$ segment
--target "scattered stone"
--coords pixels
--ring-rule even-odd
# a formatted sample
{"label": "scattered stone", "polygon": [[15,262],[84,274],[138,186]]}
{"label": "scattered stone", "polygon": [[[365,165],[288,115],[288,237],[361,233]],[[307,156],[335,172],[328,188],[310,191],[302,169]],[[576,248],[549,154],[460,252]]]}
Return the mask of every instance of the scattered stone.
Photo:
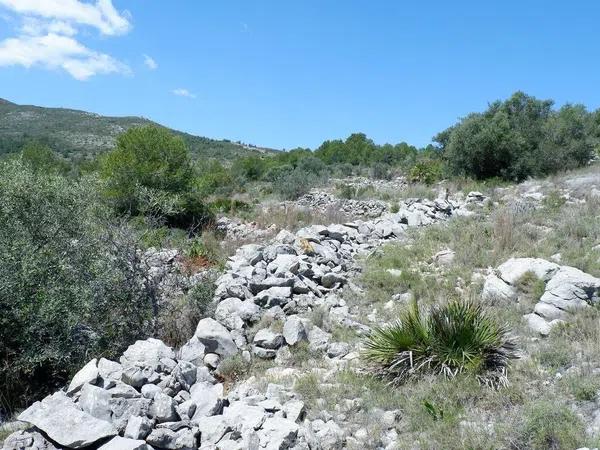
{"label": "scattered stone", "polygon": [[117,435],[117,429],[110,423],[96,418],[91,415],[80,410],[63,392],[59,391],[41,401],[36,402],[18,416],[19,420],[30,423],[43,432],[52,440],[60,445],[71,448],[76,449],[88,446],[102,439]]}

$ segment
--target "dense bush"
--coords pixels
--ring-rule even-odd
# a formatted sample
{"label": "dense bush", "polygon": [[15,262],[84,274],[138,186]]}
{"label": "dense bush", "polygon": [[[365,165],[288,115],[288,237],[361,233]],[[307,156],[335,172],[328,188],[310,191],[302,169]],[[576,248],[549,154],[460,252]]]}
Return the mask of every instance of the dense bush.
{"label": "dense bush", "polygon": [[[193,189],[194,173],[189,154],[182,139],[171,134],[168,130],[157,127],[140,127],[131,129],[119,136],[116,148],[102,159],[101,173],[106,182],[106,193],[118,212],[135,215],[140,214],[151,215],[164,220],[167,225],[195,231],[212,220],[212,216],[202,200],[202,193]],[[214,187],[214,181],[207,184]]]}
{"label": "dense bush", "polygon": [[498,324],[484,312],[481,305],[470,301],[455,300],[441,306],[434,306],[427,315],[422,315],[415,301],[402,313],[399,320],[393,325],[375,329],[365,342],[364,357],[380,375],[391,378],[394,383],[401,383],[412,377],[419,376],[427,373],[442,374],[449,377],[453,377],[460,373],[469,373],[475,375],[483,383],[498,386],[506,383],[506,372],[510,359],[516,358],[515,345],[509,336],[508,329]]}
{"label": "dense bush", "polygon": [[24,145],[24,146],[21,152],[21,158],[22,162],[31,168],[34,172],[45,173],[51,172],[65,175],[69,172],[70,168],[69,164],[47,146],[36,141],[32,141]]}
{"label": "dense bush", "polygon": [[573,168],[586,164],[593,155],[595,141],[597,133],[594,116],[588,113],[583,106],[566,105],[557,112],[552,109],[553,102],[549,100],[540,100],[517,91],[511,98],[503,102],[499,101],[493,102],[485,112],[471,114],[452,127],[433,138],[439,143],[451,174],[472,177],[479,179],[499,177],[509,180],[521,180],[529,176],[545,175],[563,169]]}
{"label": "dense bush", "polygon": [[0,405],[8,410],[31,396],[35,396],[64,382],[71,373],[93,356],[115,356],[135,339],[146,334],[151,323],[153,309],[151,288],[145,284],[135,240],[125,227],[112,221],[109,213],[99,200],[96,185],[85,180],[74,182],[54,174],[38,174],[18,160],[2,164],[0,175],[0,307]]}

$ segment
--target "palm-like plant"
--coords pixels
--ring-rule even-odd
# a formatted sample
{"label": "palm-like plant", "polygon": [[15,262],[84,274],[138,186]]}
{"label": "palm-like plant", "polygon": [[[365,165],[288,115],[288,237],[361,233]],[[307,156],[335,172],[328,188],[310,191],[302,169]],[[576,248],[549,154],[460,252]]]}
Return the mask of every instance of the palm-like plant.
{"label": "palm-like plant", "polygon": [[392,383],[401,383],[412,377],[427,373],[442,374],[449,377],[453,377],[460,373],[472,373],[483,383],[492,386],[506,385],[508,381],[506,373],[510,360],[517,357],[516,345],[506,326],[499,324],[483,311],[481,304],[472,301],[456,300],[443,305],[433,307],[426,315],[422,314],[415,301],[402,313],[398,321],[391,325],[375,329],[366,340],[363,355],[365,359],[379,375],[390,378]]}

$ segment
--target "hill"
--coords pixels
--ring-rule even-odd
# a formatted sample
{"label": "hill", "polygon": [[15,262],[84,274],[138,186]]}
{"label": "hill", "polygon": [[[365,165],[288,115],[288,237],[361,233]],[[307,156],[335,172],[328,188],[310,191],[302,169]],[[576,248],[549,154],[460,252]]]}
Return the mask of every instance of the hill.
{"label": "hill", "polygon": [[[125,117],[111,117],[83,111],[63,108],[50,108],[28,105],[18,105],[0,98],[0,155],[18,151],[28,141],[35,140],[45,143],[57,152],[70,159],[88,158],[112,148],[118,135],[132,127],[144,125],[160,125],[146,118],[133,116]],[[276,151],[224,140],[217,140],[193,135],[175,130],[171,130],[185,140],[194,157],[209,157],[221,160],[230,160],[253,153],[270,153]]]}

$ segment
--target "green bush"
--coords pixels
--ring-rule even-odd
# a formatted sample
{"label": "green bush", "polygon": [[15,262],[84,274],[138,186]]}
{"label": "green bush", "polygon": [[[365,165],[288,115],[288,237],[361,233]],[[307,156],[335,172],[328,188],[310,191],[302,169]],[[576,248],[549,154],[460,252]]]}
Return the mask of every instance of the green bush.
{"label": "green bush", "polygon": [[110,199],[114,201],[118,209],[125,212],[137,213],[140,207],[138,193],[138,187],[175,194],[189,190],[192,180],[193,172],[188,152],[182,139],[174,136],[166,129],[153,126],[131,128],[119,136],[115,150],[108,153],[101,161],[101,174],[107,181],[107,192]]}
{"label": "green bush", "polygon": [[214,310],[213,298],[214,296],[214,279],[207,279],[207,280],[192,287],[186,294],[175,300],[163,306],[156,328],[158,331],[157,336],[169,345],[176,347],[180,347],[192,337],[200,320],[213,314]]}
{"label": "green bush", "polygon": [[273,191],[285,200],[294,200],[306,194],[314,187],[324,182],[326,178],[322,176],[296,168],[296,169],[281,176],[273,183]]}
{"label": "green bush", "polygon": [[0,171],[0,304],[0,407],[10,409],[59,386],[92,355],[114,357],[136,339],[151,332],[153,305],[152,287],[145,283],[144,271],[139,259],[138,246],[133,234],[124,226],[114,222],[98,197],[98,187],[88,180],[74,182],[54,174],[37,174],[18,160],[1,165]]}
{"label": "green bush", "polygon": [[538,402],[533,404],[525,411],[521,433],[522,446],[517,448],[526,448],[534,450],[551,450],[574,449],[578,448],[582,446],[585,433],[584,427],[581,421],[575,413],[565,405],[560,405],[553,402]]}
{"label": "green bush", "polygon": [[433,373],[453,377],[460,373],[469,373],[475,375],[483,383],[496,386],[507,384],[506,373],[510,359],[516,358],[516,347],[506,327],[498,324],[486,314],[481,305],[470,301],[456,300],[440,306],[434,306],[427,315],[422,315],[415,301],[402,313],[396,324],[375,329],[366,340],[365,345],[364,358],[379,375],[391,378],[394,383],[401,383],[412,377]]}
{"label": "green bush", "polygon": [[70,168],[69,164],[47,146],[34,141],[26,144],[21,151],[21,158],[22,162],[31,168],[34,172],[45,173],[55,173],[65,175],[69,172]]}
{"label": "green bush", "polygon": [[462,176],[469,176],[479,179],[498,177],[508,180],[522,180],[529,176],[537,176],[584,165],[591,159],[597,136],[596,126],[593,122],[593,115],[588,113],[583,106],[566,105],[558,111],[552,110],[553,101],[549,100],[540,100],[517,91],[511,98],[503,102],[499,101],[493,102],[485,112],[471,114],[452,127],[439,134],[435,139],[440,145],[451,174]]}
{"label": "green bush", "polygon": [[409,174],[410,181],[431,185],[442,178],[442,165],[441,161],[433,160],[421,160],[412,167]]}
{"label": "green bush", "polygon": [[188,151],[182,139],[173,135],[166,129],[153,126],[132,128],[118,137],[116,149],[107,154],[101,161],[101,173],[106,182],[106,194],[118,212],[136,215],[141,214],[163,220],[169,226],[188,229],[194,232],[211,222],[213,216],[202,200],[202,193],[193,189],[194,175]]}

